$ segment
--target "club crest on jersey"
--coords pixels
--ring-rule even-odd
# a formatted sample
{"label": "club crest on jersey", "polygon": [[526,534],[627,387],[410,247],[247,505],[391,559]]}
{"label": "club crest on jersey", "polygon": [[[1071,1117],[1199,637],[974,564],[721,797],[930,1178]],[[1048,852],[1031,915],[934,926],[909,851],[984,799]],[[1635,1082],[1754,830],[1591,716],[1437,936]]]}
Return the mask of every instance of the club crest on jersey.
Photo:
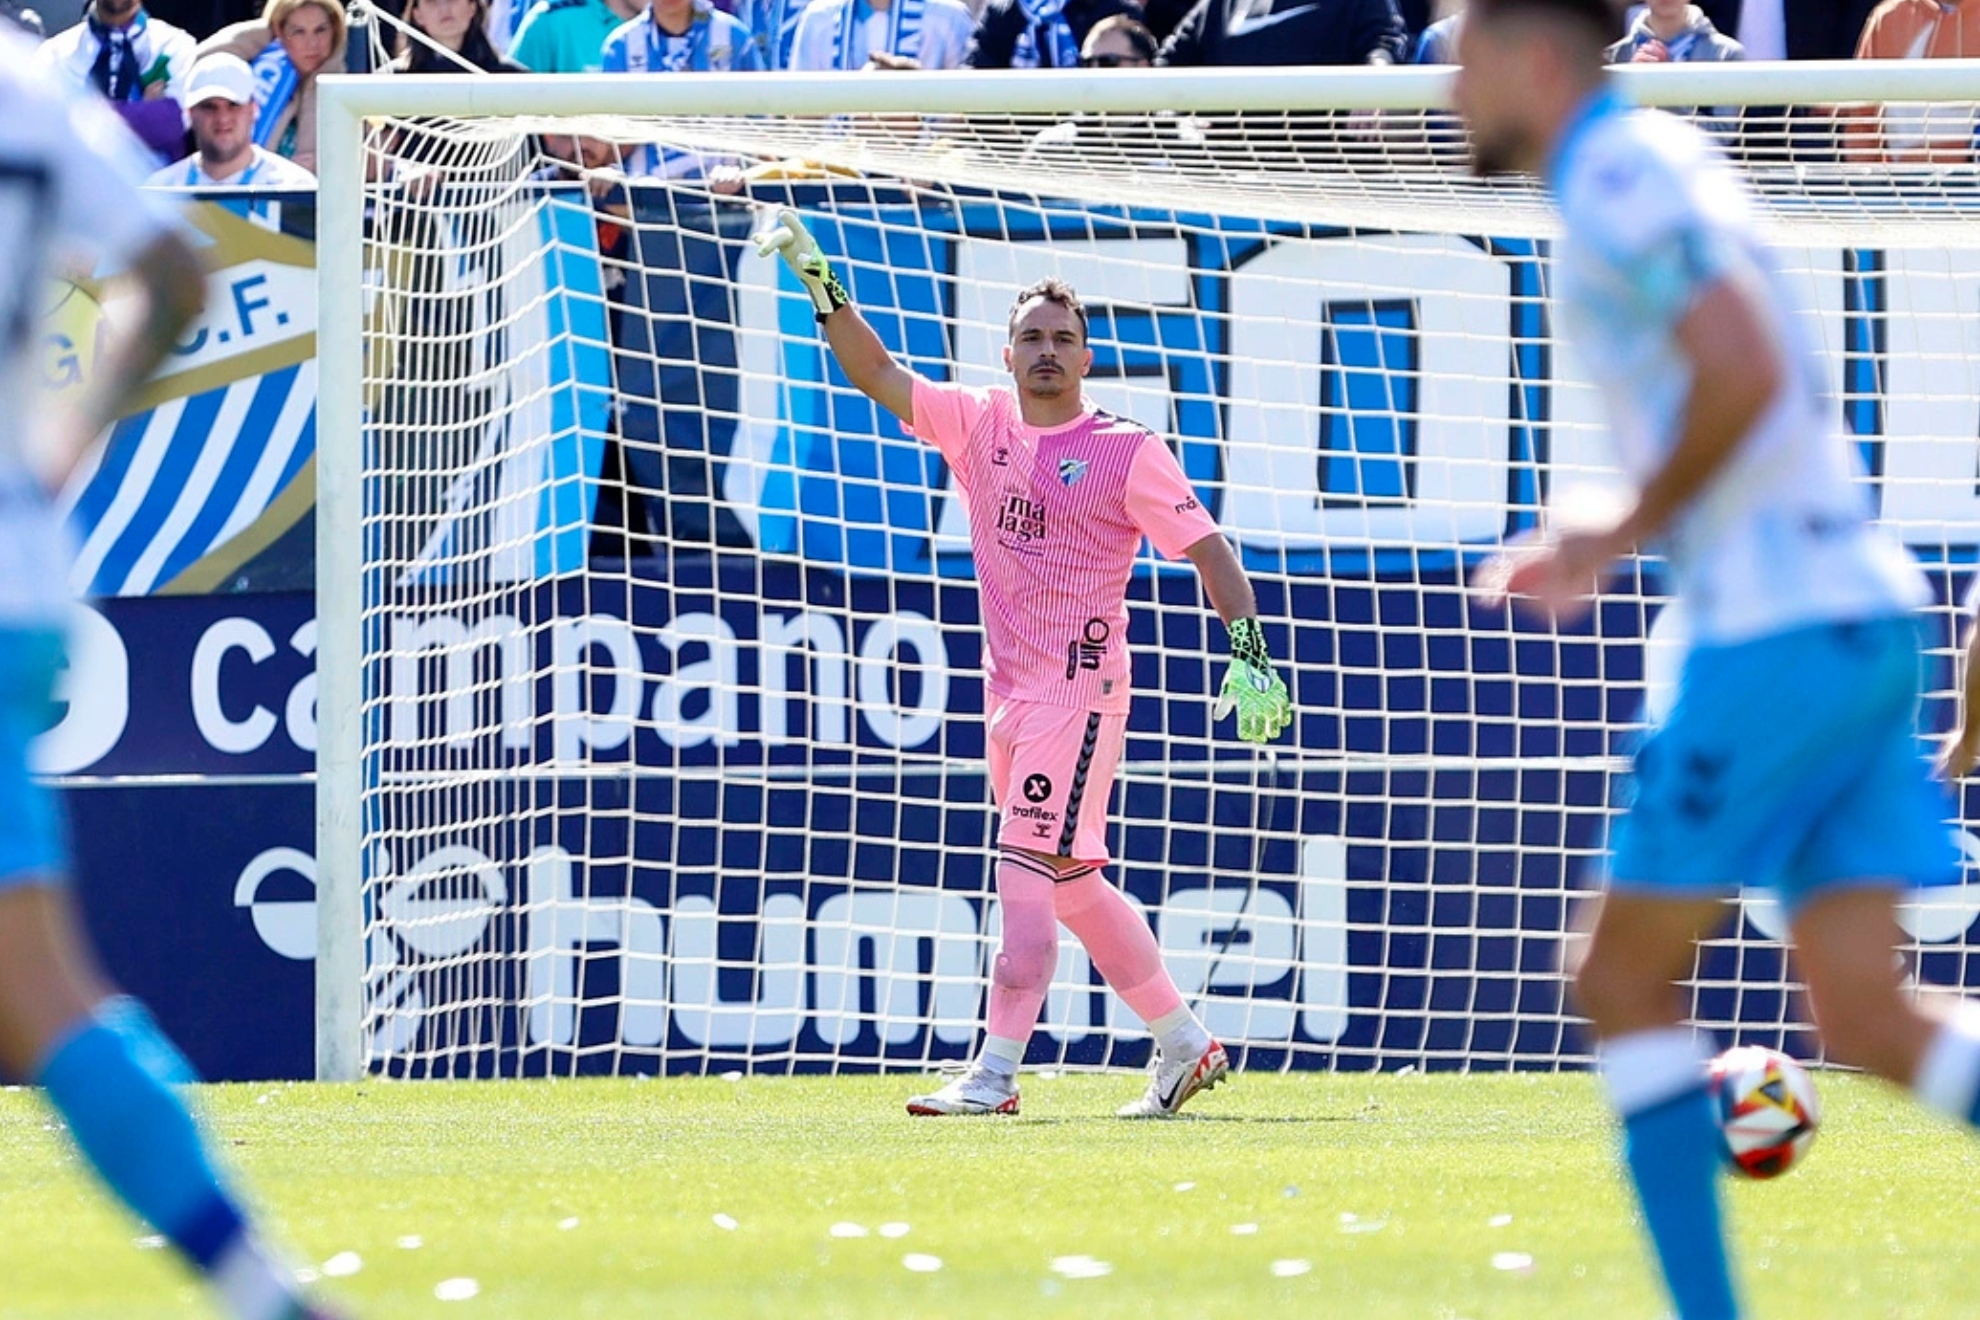
{"label": "club crest on jersey", "polygon": [[1086,474],[1090,465],[1088,460],[1077,458],[1061,458],[1059,465],[1059,478],[1063,486],[1070,488]]}

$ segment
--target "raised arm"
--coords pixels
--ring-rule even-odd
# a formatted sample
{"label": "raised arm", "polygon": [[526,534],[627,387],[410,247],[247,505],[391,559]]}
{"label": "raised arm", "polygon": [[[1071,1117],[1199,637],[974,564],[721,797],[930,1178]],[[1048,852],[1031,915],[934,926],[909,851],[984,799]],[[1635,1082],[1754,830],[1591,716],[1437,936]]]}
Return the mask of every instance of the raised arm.
{"label": "raised arm", "polygon": [[794,209],[784,208],[777,213],[775,225],[756,236],[759,255],[778,253],[804,286],[813,303],[828,344],[851,383],[906,424],[913,425],[914,374],[895,360],[869,324],[861,317],[826,258]]}

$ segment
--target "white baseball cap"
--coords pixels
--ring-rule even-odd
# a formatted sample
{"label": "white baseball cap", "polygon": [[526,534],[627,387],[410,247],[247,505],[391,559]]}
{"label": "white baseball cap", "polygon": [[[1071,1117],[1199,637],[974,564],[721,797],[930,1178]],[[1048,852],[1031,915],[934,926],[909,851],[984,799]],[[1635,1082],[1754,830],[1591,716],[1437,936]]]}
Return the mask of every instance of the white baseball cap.
{"label": "white baseball cap", "polygon": [[216,97],[241,105],[251,104],[254,99],[254,77],[247,63],[237,56],[226,53],[213,53],[202,58],[193,66],[183,104],[189,109]]}

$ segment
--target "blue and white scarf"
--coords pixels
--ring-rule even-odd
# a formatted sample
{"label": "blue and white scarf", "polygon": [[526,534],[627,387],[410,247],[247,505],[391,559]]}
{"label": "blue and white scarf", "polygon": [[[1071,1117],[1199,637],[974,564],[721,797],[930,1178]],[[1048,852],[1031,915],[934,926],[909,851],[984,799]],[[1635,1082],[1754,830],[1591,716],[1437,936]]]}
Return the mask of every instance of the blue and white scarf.
{"label": "blue and white scarf", "polygon": [[788,69],[792,66],[796,40],[800,22],[810,0],[775,0],[776,7],[781,11],[775,31],[775,59],[766,66],[775,69]]}
{"label": "blue and white scarf", "polygon": [[100,44],[89,74],[91,84],[114,104],[143,100],[143,69],[138,52],[138,45],[148,25],[148,15],[141,7],[131,22],[121,29],[109,27],[98,20],[92,3],[85,12],[88,33]]}
{"label": "blue and white scarf", "polygon": [[649,7],[644,15],[644,30],[626,43],[627,72],[696,72],[731,68],[733,61],[728,28],[713,21],[713,7],[708,0],[694,0],[691,24],[687,34],[674,36],[662,30]]}
{"label": "blue and white scarf", "polygon": [[[689,32],[676,37],[661,28],[650,7],[642,14],[643,29],[630,34],[625,44],[626,72],[702,72],[734,68],[733,28],[728,23],[717,23],[710,0],[695,0]],[[695,178],[706,174],[709,163],[700,153],[659,144],[646,144],[627,157],[627,169],[634,174],[672,178]]]}
{"label": "blue and white scarf", "polygon": [[1057,69],[1077,68],[1079,63],[1079,49],[1071,28],[1065,17],[1066,0],[1018,0],[1027,25],[1016,40],[1011,57],[1011,68],[1036,68],[1042,65]]}
{"label": "blue and white scarf", "polygon": [[[885,42],[875,48],[906,58],[918,58],[920,45],[924,0],[893,0],[884,17],[887,25]],[[845,70],[858,70],[867,64],[867,52],[856,48],[858,34],[863,24],[875,12],[866,0],[847,0],[841,15],[837,46],[836,67]]]}
{"label": "blue and white scarf", "polygon": [[256,146],[267,146],[277,123],[295,96],[299,85],[299,76],[280,41],[273,39],[251,63],[256,111],[252,140]]}
{"label": "blue and white scarf", "polygon": [[774,71],[787,68],[798,21],[805,5],[801,0],[736,0],[733,14],[747,26],[761,55],[764,69]]}
{"label": "blue and white scarf", "polygon": [[484,15],[484,30],[492,45],[505,57],[512,48],[523,19],[530,5],[530,0],[493,0],[486,8]]}

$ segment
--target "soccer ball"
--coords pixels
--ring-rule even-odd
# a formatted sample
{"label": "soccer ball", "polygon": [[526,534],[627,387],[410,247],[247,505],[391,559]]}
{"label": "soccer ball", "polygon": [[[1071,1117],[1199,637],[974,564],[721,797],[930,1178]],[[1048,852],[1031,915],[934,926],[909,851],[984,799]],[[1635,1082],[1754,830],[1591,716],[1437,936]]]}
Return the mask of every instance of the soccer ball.
{"label": "soccer ball", "polygon": [[1812,1145],[1820,1123],[1820,1107],[1811,1078],[1799,1063],[1777,1050],[1759,1046],[1738,1046],[1721,1053],[1710,1065],[1709,1084],[1728,1162],[1736,1173],[1754,1179],[1774,1178],[1794,1166]]}

